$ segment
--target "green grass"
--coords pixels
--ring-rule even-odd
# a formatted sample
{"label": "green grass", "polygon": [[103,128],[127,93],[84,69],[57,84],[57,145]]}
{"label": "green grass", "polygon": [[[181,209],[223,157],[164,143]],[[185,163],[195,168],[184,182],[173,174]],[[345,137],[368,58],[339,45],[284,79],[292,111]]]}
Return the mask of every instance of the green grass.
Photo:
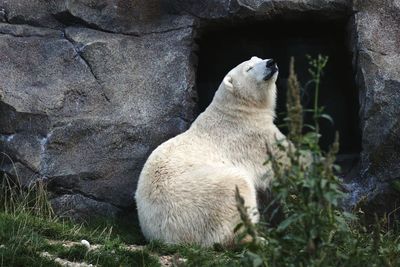
{"label": "green grass", "polygon": [[104,244],[100,248],[93,250],[88,250],[85,246],[81,245],[74,245],[71,247],[62,249],[57,252],[57,256],[61,258],[69,260],[75,262],[79,262],[83,261],[97,265],[104,266],[159,266],[159,262],[155,257],[150,255],[147,251],[143,250],[132,251],[125,247],[123,243],[112,241]]}
{"label": "green grass", "polygon": [[34,231],[27,226],[27,216],[22,216],[14,217],[8,214],[0,213],[0,244],[3,246],[0,249],[0,266],[56,266],[53,262],[47,259],[39,257],[38,252],[46,250],[47,245],[45,239],[39,232]]}
{"label": "green grass", "polygon": [[[16,214],[9,214],[5,212],[0,212],[0,245],[4,245],[0,248],[0,266],[59,266],[50,260],[40,256],[41,252],[48,252],[52,255],[65,259],[74,261],[90,263],[103,266],[159,266],[157,257],[152,256],[146,251],[131,251],[125,248],[128,244],[122,241],[121,236],[121,231],[117,233],[111,230],[119,226],[100,228],[99,226],[75,224],[71,222],[65,222],[53,219],[51,220],[34,215],[24,213]],[[99,249],[88,251],[83,245],[76,245],[69,247],[65,247],[61,245],[62,243],[75,242],[79,242],[83,239],[87,240],[92,244],[101,245]],[[131,235],[130,233],[125,233],[123,237]],[[48,241],[59,241],[59,243],[54,243]]]}
{"label": "green grass", "polygon": [[[47,193],[43,184],[39,183],[27,189],[23,188],[10,177],[4,174],[0,187],[1,191],[0,200],[0,266],[61,266],[47,257],[42,256],[43,252],[48,252],[51,256],[73,261],[84,262],[102,266],[159,266],[158,258],[152,255],[146,250],[131,250],[128,246],[132,244],[143,244],[144,240],[142,236],[136,219],[131,217],[112,221],[107,221],[99,219],[84,223],[78,223],[65,219],[59,218],[53,214],[47,198]],[[89,250],[78,243],[83,239],[88,240],[91,244],[95,244],[98,248]],[[62,244],[71,244],[71,242],[76,245],[66,246]]]}
{"label": "green grass", "polygon": [[186,260],[184,266],[241,266],[240,264],[243,251],[240,249],[229,249],[221,247],[217,244],[212,248],[203,248],[198,246],[192,245],[167,245],[162,243],[158,241],[153,241],[146,245],[146,251],[160,255],[172,255],[178,258],[182,258]]}
{"label": "green grass", "polygon": [[[27,213],[12,214],[2,211],[0,215],[0,245],[4,245],[0,250],[0,266],[60,266],[53,261],[39,255],[43,252],[48,252],[52,255],[69,261],[90,263],[101,266],[160,266],[156,255],[172,255],[177,258],[186,258],[185,266],[240,266],[240,259],[241,251],[224,250],[220,247],[206,249],[195,246],[178,246],[166,245],[159,242],[148,243],[143,249],[133,251],[129,249],[129,245],[144,243],[140,233],[133,233],[129,230],[137,228],[137,221],[133,221],[132,227],[128,228],[125,221],[125,227],[119,228],[117,223],[99,221],[85,225],[62,220],[45,218]],[[67,247],[62,245],[71,242],[79,242],[83,239],[87,240],[92,244],[100,245],[98,249],[88,251],[85,246],[78,244]],[[50,241],[58,241],[56,243]]]}
{"label": "green grass", "polygon": [[[136,229],[138,221],[134,221],[131,228],[124,224],[125,228],[119,228],[116,222],[112,223],[101,221],[85,225],[57,219],[51,219],[26,213],[12,214],[0,211],[0,244],[5,246],[0,249],[0,266],[60,266],[53,261],[39,255],[44,251],[63,259],[76,262],[84,262],[102,266],[160,266],[156,255],[172,255],[178,258],[183,258],[187,260],[184,266],[240,266],[241,251],[226,250],[220,247],[206,249],[195,246],[180,246],[166,245],[159,242],[152,242],[145,245],[144,249],[133,251],[129,250],[129,245],[143,243],[140,233],[133,233],[127,229]],[[62,245],[71,242],[79,242],[83,239],[88,240],[91,244],[101,245],[98,249],[88,251],[86,247],[77,244],[67,247]],[[49,241],[58,241],[56,243]]]}

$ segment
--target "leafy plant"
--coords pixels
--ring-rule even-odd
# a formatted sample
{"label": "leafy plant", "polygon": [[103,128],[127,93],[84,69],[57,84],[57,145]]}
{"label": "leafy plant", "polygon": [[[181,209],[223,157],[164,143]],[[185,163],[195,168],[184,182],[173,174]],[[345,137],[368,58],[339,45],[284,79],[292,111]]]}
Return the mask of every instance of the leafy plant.
{"label": "leafy plant", "polygon": [[310,81],[314,86],[314,104],[313,109],[310,111],[313,112],[313,117],[315,125],[315,131],[318,135],[319,131],[319,122],[318,122],[320,118],[325,118],[332,122],[333,122],[332,118],[328,115],[323,113],[324,107],[320,107],[318,103],[319,97],[320,87],[323,71],[326,66],[328,62],[328,56],[323,56],[319,54],[316,58],[313,58],[309,55],[306,56],[309,61],[309,67],[308,71],[312,77]]}
{"label": "leafy plant", "polygon": [[[252,236],[252,241],[244,246],[242,262],[245,266],[358,266],[362,265],[375,266],[397,266],[400,262],[400,251],[399,238],[390,232],[385,232],[381,226],[383,222],[378,219],[372,232],[368,232],[357,216],[342,210],[339,203],[345,194],[340,190],[340,181],[335,174],[335,170],[340,169],[335,164],[335,156],[339,149],[338,134],[329,152],[323,152],[319,146],[319,136],[318,120],[321,116],[323,110],[318,107],[318,96],[321,74],[327,62],[327,57],[318,56],[316,60],[310,58],[310,69],[315,85],[315,95],[314,112],[315,128],[310,132],[303,134],[303,110],[300,99],[300,85],[294,70],[294,59],[291,60],[288,83],[287,100],[287,113],[286,124],[288,128],[288,135],[291,145],[282,146],[283,140],[277,140],[277,145],[284,154],[290,164],[282,164],[281,158],[269,153],[266,163],[272,167],[274,179],[271,185],[271,190],[274,196],[272,202],[268,206],[270,217],[265,221],[256,226],[246,217],[246,207],[237,191],[237,205],[242,218],[242,232]],[[284,215],[277,226],[272,226],[269,222],[279,213]],[[244,234],[239,237],[244,238]]]}

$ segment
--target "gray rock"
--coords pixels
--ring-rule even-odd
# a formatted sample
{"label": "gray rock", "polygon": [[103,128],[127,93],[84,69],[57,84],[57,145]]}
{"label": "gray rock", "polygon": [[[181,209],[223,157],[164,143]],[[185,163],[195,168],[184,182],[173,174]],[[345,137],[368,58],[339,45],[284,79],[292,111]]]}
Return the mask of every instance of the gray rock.
{"label": "gray rock", "polygon": [[14,162],[5,154],[1,154],[0,159],[3,163],[1,167],[2,167],[2,171],[3,171],[7,174],[9,179],[8,178],[8,182],[13,182],[17,185],[23,185],[27,188],[34,184],[40,177],[34,172],[19,162]]}
{"label": "gray rock", "polygon": [[13,157],[25,166],[31,170],[35,172],[39,172],[40,168],[41,160],[41,141],[38,137],[31,134],[25,133],[19,134],[3,135],[0,137],[2,141],[2,148],[5,153],[9,155],[13,155]]}
{"label": "gray rock", "polygon": [[105,217],[111,218],[116,217],[121,210],[116,207],[104,202],[94,200],[93,198],[89,198],[77,193],[74,194],[65,194],[58,197],[52,199],[51,202],[52,205],[55,210],[59,211],[59,216],[80,221],[83,220],[98,219],[96,218],[107,216]]}
{"label": "gray rock", "polygon": [[5,9],[4,8],[0,8],[0,22],[7,22],[7,18]]}
{"label": "gray rock", "polygon": [[2,9],[4,13],[4,17],[3,21],[15,24],[27,24],[35,26],[49,27],[54,28],[61,28],[63,24],[58,21],[54,15],[63,10],[64,2],[59,0],[0,0],[0,9]]}
{"label": "gray rock", "polygon": [[239,10],[239,6],[236,1],[226,0],[173,0],[167,2],[175,12],[182,14],[189,14],[195,17],[205,19],[216,19],[225,18],[235,13]]}
{"label": "gray rock", "polygon": [[163,32],[188,27],[193,23],[191,18],[184,16],[175,16],[169,13],[169,4],[162,2],[165,0],[132,0],[128,1],[114,0],[99,0],[97,1],[87,0],[0,0],[0,10],[4,21],[15,24],[26,24],[57,29],[62,29],[67,26],[78,25],[84,25],[90,28],[104,30],[104,31],[137,35],[154,32]]}
{"label": "gray rock", "polygon": [[350,2],[346,0],[259,0],[234,0],[236,1],[221,0],[200,1],[192,0],[186,1],[178,0],[168,2],[175,8],[173,9],[182,14],[189,14],[198,18],[210,20],[222,19],[230,17],[242,17],[254,19],[254,15],[260,19],[268,19],[277,17],[289,19],[294,18],[304,17],[304,13],[309,14],[314,14],[325,19],[329,17],[343,17],[349,14],[350,6]]}
{"label": "gray rock", "polygon": [[111,0],[101,0],[97,1],[85,0],[66,0],[65,8],[64,14],[68,14],[73,17],[82,21],[91,27],[101,29],[106,31],[138,35],[145,33],[156,32],[162,32],[186,27],[192,25],[192,20],[184,16],[172,16],[167,14],[160,0],[135,0],[129,1]]}
{"label": "gray rock", "polygon": [[16,37],[55,37],[53,38],[62,37],[62,34],[63,35],[61,31],[53,30],[54,29],[41,28],[25,25],[16,25],[4,23],[0,23],[0,33],[3,34],[7,34]]}
{"label": "gray rock", "polygon": [[[25,113],[45,116],[68,117],[74,117],[85,114],[85,116],[91,115],[95,109],[101,109],[107,102],[100,86],[88,67],[68,40],[64,38],[62,32],[51,32],[47,29],[37,29],[33,31],[25,26],[14,26],[8,28],[4,27],[0,29],[7,34],[0,35],[0,57],[2,64],[0,72],[2,76],[1,93],[3,102],[13,107],[17,113]],[[27,33],[26,38],[23,34]]]}
{"label": "gray rock", "polygon": [[[156,34],[146,34],[141,37],[114,34],[79,28],[69,27],[63,32],[28,26],[0,25],[0,57],[3,63],[0,67],[0,75],[4,78],[1,83],[0,147],[17,162],[24,165],[39,176],[48,178],[50,188],[57,192],[81,192],[99,201],[121,207],[132,207],[135,186],[141,167],[149,153],[161,142],[187,128],[193,117],[194,104],[193,100],[194,74],[190,59],[192,51],[192,28],[188,28]],[[87,205],[94,204],[87,200]]]}
{"label": "gray rock", "polygon": [[358,11],[355,15],[355,22],[357,37],[356,49],[357,57],[357,80],[359,84],[361,108],[360,112],[362,125],[363,139],[363,164],[362,169],[366,170],[365,176],[376,176],[381,180],[388,180],[400,178],[400,110],[397,104],[400,100],[400,20],[398,16],[400,9],[396,1],[386,0],[378,4],[374,1],[360,1],[355,7]]}
{"label": "gray rock", "polygon": [[351,191],[355,202],[363,196],[369,197],[372,205],[383,207],[388,211],[394,208],[393,198],[381,197],[387,194],[393,196],[396,192],[390,187],[393,181],[400,178],[400,110],[398,106],[400,101],[400,19],[398,15],[400,11],[400,5],[397,0],[386,0],[378,2],[370,0],[371,1],[354,1],[354,8],[355,12],[352,27],[353,39],[353,52],[355,56],[356,77],[360,94],[360,118],[362,130],[362,140],[363,150],[361,154],[361,170],[360,177]]}

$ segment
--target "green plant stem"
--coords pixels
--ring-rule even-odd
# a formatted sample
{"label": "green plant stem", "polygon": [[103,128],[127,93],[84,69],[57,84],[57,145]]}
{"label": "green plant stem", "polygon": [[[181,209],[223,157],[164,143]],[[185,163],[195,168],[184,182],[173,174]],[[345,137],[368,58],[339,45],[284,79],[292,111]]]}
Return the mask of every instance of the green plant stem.
{"label": "green plant stem", "polygon": [[314,107],[314,113],[315,129],[316,133],[319,133],[319,129],[318,118],[319,117],[318,110],[318,104],[319,92],[320,82],[321,68],[319,64],[318,67],[315,79],[315,88]]}

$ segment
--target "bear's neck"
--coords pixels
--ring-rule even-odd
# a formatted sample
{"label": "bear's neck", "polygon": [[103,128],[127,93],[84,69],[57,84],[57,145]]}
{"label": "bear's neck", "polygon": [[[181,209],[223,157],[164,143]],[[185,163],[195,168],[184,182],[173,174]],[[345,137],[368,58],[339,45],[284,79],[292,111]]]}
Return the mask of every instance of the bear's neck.
{"label": "bear's neck", "polygon": [[268,103],[260,103],[252,102],[234,95],[230,92],[225,90],[218,90],[215,95],[213,100],[209,107],[207,108],[208,112],[223,114],[225,117],[230,118],[242,120],[247,120],[264,122],[269,122],[273,123],[275,116],[275,102]]}

